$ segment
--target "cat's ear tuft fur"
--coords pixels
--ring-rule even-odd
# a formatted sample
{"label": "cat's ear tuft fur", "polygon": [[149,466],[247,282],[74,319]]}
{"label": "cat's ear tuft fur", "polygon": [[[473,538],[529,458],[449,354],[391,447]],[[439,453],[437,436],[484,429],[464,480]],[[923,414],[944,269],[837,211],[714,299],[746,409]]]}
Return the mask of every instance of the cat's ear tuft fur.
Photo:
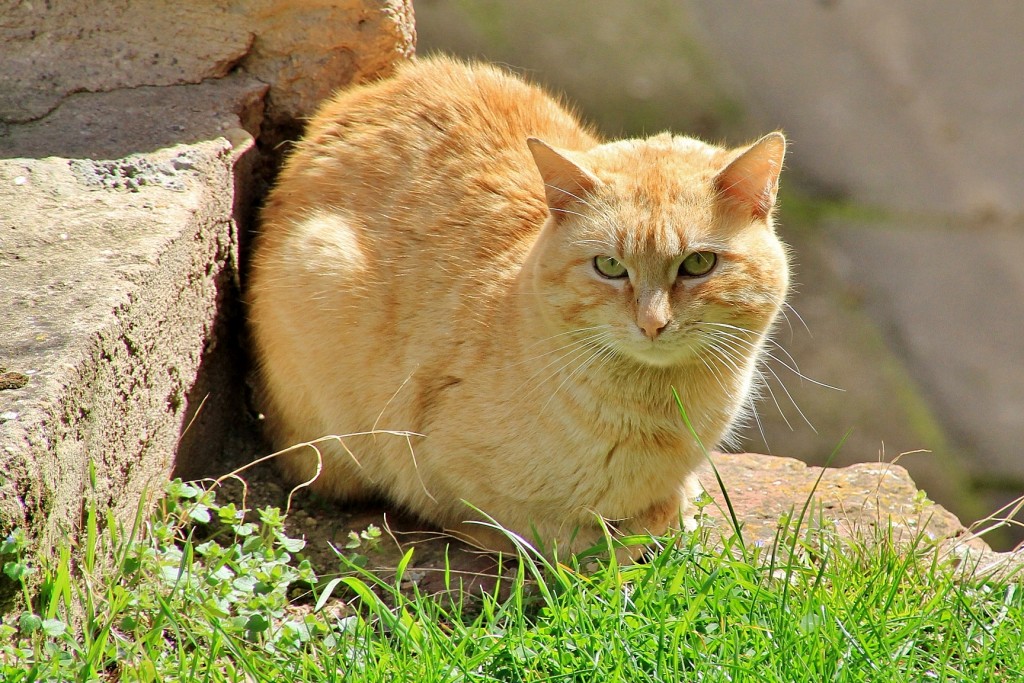
{"label": "cat's ear tuft fur", "polygon": [[717,194],[721,201],[755,219],[764,219],[770,214],[775,203],[778,187],[778,181],[785,153],[786,143],[784,136],[779,132],[773,132],[761,138],[735,159],[716,176],[714,181]]}
{"label": "cat's ear tuft fur", "polygon": [[582,201],[584,196],[593,192],[601,182],[595,176],[540,139],[532,137],[526,140],[545,185],[545,195],[548,206],[552,211],[564,210],[573,203]]}

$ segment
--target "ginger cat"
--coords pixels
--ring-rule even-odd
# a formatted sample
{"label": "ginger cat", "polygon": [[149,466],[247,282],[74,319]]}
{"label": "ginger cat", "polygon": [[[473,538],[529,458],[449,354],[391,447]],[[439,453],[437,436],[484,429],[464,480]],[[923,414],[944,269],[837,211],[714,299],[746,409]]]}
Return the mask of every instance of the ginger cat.
{"label": "ginger cat", "polygon": [[[321,443],[323,462],[314,489],[347,500],[378,494],[486,549],[509,550],[507,536],[474,522],[485,514],[526,539],[563,552],[584,550],[604,535],[598,515],[619,533],[662,533],[693,517],[689,501],[699,490],[694,471],[744,413],[759,353],[787,292],[787,252],[773,231],[772,214],[786,141],[778,132],[734,150],[667,133],[644,139],[604,142],[544,91],[496,68],[434,57],[406,65],[391,79],[344,91],[322,106],[286,163],[264,208],[253,259],[249,310],[268,423],[281,448],[320,437],[378,430],[406,430],[422,436],[368,435]],[[283,456],[285,473],[297,483],[317,474],[318,454],[306,447]],[[701,443],[686,429],[672,396],[675,386]]]}

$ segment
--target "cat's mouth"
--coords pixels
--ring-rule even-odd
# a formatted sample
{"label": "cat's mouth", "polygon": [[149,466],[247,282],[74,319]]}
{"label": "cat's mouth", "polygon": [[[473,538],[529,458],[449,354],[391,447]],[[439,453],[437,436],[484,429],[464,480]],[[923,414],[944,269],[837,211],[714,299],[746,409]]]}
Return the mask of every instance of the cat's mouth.
{"label": "cat's mouth", "polygon": [[699,347],[684,340],[676,339],[667,339],[660,337],[655,339],[632,340],[620,347],[620,352],[643,364],[661,368],[667,368],[699,361]]}

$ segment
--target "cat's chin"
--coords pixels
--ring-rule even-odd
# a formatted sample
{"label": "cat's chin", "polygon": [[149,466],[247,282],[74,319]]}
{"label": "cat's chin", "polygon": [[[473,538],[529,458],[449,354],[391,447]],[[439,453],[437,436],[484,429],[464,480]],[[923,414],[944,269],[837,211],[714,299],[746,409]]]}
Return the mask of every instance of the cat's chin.
{"label": "cat's chin", "polygon": [[663,369],[686,365],[697,360],[693,350],[686,347],[681,348],[655,343],[646,345],[631,345],[627,348],[620,349],[621,354],[643,365]]}

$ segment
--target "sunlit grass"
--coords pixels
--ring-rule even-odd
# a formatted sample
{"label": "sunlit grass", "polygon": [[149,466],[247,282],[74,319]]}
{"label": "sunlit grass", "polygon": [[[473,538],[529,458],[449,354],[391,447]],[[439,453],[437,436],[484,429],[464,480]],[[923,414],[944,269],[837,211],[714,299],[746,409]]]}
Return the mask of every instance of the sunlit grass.
{"label": "sunlit grass", "polygon": [[23,536],[14,533],[0,546],[6,579],[23,587],[24,609],[0,627],[0,680],[12,682],[45,680],[334,681],[987,681],[1023,680],[1024,603],[1017,577],[976,579],[948,564],[924,536],[899,545],[883,529],[866,538],[843,542],[827,527],[808,532],[783,519],[774,544],[745,546],[735,532],[720,540],[707,531],[652,541],[648,562],[627,566],[596,560],[551,562],[528,552],[489,594],[424,596],[403,575],[417,560],[412,551],[403,558],[395,578],[386,581],[364,569],[357,553],[372,552],[374,534],[366,534],[357,547],[340,552],[335,574],[318,576],[301,557],[304,542],[285,536],[281,512],[264,508],[249,523],[232,504],[219,505],[212,492],[175,481],[158,513],[123,533],[114,522],[89,515],[83,546],[45,555],[28,553]]}

